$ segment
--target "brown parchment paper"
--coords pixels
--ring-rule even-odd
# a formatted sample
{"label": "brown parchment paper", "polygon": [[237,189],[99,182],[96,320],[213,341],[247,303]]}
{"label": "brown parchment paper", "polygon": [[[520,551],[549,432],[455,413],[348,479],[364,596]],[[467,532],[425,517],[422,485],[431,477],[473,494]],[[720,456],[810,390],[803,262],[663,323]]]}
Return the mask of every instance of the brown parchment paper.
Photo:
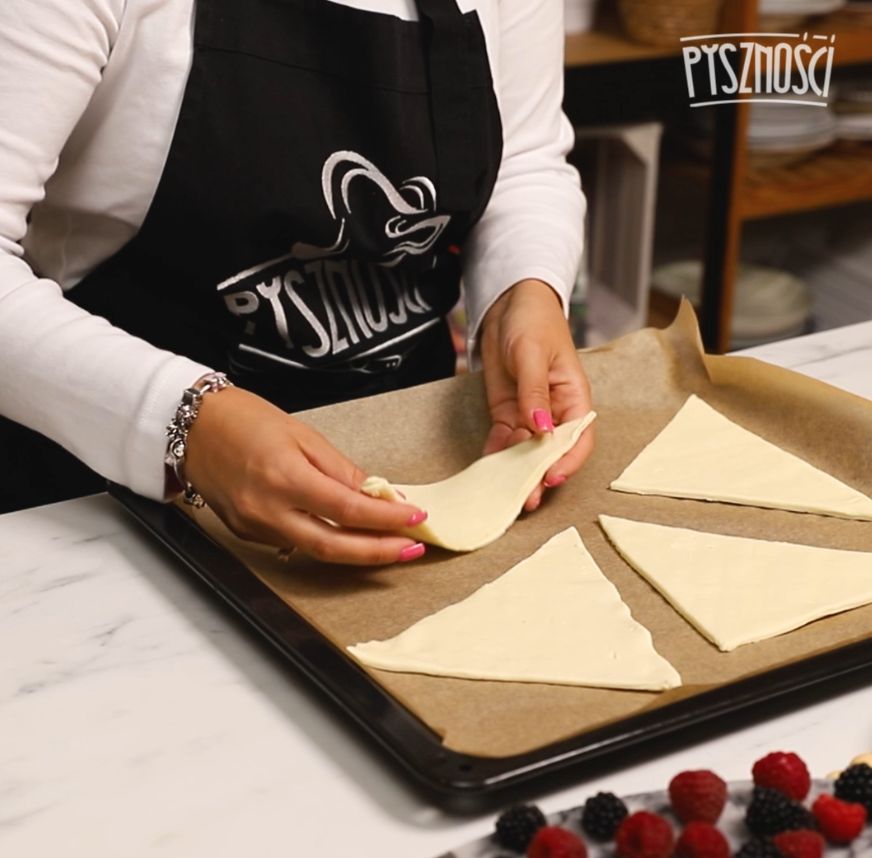
{"label": "brown parchment paper", "polygon": [[[446,748],[479,756],[501,757],[535,749],[680,698],[871,636],[872,606],[847,612],[770,640],[721,654],[618,556],[595,521],[600,513],[729,534],[872,552],[872,523],[688,500],[638,496],[609,491],[608,485],[665,425],[691,391],[697,393],[728,416],[865,493],[872,495],[872,403],[808,378],[748,358],[703,356],[693,312],[686,303],[668,330],[644,329],[595,350],[580,352],[597,407],[596,450],[583,472],[549,494],[539,511],[523,516],[497,543],[463,556],[431,548],[424,560],[376,570],[326,566],[296,554],[288,565],[276,560],[274,551],[237,541],[207,509],[195,513],[197,521],[338,647],[395,635],[419,619],[465,597],[527,556],[558,531],[574,524],[603,572],[614,582],[636,618],[651,630],[656,648],[676,666],[685,684],[677,690],[655,693],[454,679],[371,670],[371,676],[440,736]],[[398,482],[428,482],[448,476],[478,458],[488,427],[481,376],[476,374],[299,414],[366,470]]]}

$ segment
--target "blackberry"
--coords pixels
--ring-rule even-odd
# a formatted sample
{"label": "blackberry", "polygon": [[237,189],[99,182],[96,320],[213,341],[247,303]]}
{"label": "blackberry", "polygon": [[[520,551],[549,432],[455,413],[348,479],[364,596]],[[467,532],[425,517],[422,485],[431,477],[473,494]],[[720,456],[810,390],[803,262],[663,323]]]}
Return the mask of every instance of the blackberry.
{"label": "blackberry", "polygon": [[769,838],[754,838],[744,844],[735,854],[734,858],[781,858],[781,852]]}
{"label": "blackberry", "polygon": [[815,829],[815,823],[813,815],[799,803],[789,799],[779,791],[764,787],[754,787],[752,799],[746,811],[745,822],[751,833],[757,837],[769,836],[788,830],[806,828]]}
{"label": "blackberry", "polygon": [[524,853],[533,837],[539,829],[546,825],[546,819],[541,810],[535,805],[517,805],[510,808],[500,815],[496,822],[495,837],[499,845],[520,853]]}
{"label": "blackberry", "polygon": [[618,828],[623,819],[628,815],[628,809],[624,802],[612,793],[600,792],[586,800],[581,817],[581,825],[584,831],[595,840],[604,841],[613,839]]}
{"label": "blackberry", "polygon": [[863,763],[849,766],[836,780],[834,789],[836,797],[842,800],[863,804],[866,808],[868,813],[872,816],[872,767]]}

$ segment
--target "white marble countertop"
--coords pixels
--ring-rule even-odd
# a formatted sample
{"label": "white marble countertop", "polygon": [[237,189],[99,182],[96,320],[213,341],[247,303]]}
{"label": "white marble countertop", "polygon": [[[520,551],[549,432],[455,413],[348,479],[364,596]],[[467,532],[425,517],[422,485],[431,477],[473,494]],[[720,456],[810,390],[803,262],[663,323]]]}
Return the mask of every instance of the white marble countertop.
{"label": "white marble countertop", "polygon": [[[465,818],[449,816],[423,803],[347,723],[310,687],[264,654],[264,647],[240,631],[198,588],[186,582],[162,551],[107,496],[101,496],[0,516],[0,854],[11,858],[171,856],[201,858],[294,856],[428,858],[490,831],[494,814]],[[642,761],[630,754],[622,767],[561,790],[532,796],[547,812],[578,804],[599,788],[625,793],[662,788],[680,768],[712,767],[728,779],[747,779],[752,762],[771,749],[792,749],[804,756],[814,774],[822,775],[872,747],[872,681],[868,687],[826,698],[781,716]],[[871,322],[755,350],[754,354],[872,398],[872,326]]]}

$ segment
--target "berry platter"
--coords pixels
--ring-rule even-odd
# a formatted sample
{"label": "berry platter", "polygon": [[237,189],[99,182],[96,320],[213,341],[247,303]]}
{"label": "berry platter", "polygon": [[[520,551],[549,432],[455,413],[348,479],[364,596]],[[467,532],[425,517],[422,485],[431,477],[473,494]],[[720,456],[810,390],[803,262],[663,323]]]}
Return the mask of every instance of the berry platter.
{"label": "berry platter", "polygon": [[[744,820],[754,785],[751,780],[729,782],[727,800],[717,826],[728,839],[732,853],[736,851],[750,838]],[[601,844],[595,842],[585,835],[580,826],[582,805],[562,811],[546,815],[547,825],[566,828],[583,838],[586,846],[588,858],[615,858],[615,846],[613,842]],[[630,813],[643,810],[661,815],[671,822],[676,834],[681,830],[681,824],[673,812],[667,790],[658,790],[622,798]],[[437,858],[517,858],[524,853],[508,850],[497,843],[493,835],[488,835],[442,855]],[[870,858],[872,854],[872,826],[868,826],[850,845],[841,847],[828,846],[824,854],[833,858]],[[812,782],[810,796],[811,801],[820,794],[833,794],[833,781],[815,778]]]}

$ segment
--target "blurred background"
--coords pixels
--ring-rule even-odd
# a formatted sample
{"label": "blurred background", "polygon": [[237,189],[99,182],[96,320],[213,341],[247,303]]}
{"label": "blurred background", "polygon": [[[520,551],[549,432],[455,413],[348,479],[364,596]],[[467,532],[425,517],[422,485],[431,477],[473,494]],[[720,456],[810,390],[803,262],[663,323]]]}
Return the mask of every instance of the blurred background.
{"label": "blurred background", "polygon": [[[566,0],[565,109],[576,130],[577,144],[571,158],[580,171],[589,203],[586,250],[572,302],[572,326],[579,346],[594,345],[648,324],[663,326],[671,320],[681,294],[695,302],[707,349],[722,352],[872,319],[872,2],[825,0]],[[790,33],[833,48],[832,74],[826,106],[743,102],[691,108],[680,38],[712,33]],[[455,313],[458,345],[462,351],[463,313]],[[774,34],[755,39],[764,45],[784,41]]]}

